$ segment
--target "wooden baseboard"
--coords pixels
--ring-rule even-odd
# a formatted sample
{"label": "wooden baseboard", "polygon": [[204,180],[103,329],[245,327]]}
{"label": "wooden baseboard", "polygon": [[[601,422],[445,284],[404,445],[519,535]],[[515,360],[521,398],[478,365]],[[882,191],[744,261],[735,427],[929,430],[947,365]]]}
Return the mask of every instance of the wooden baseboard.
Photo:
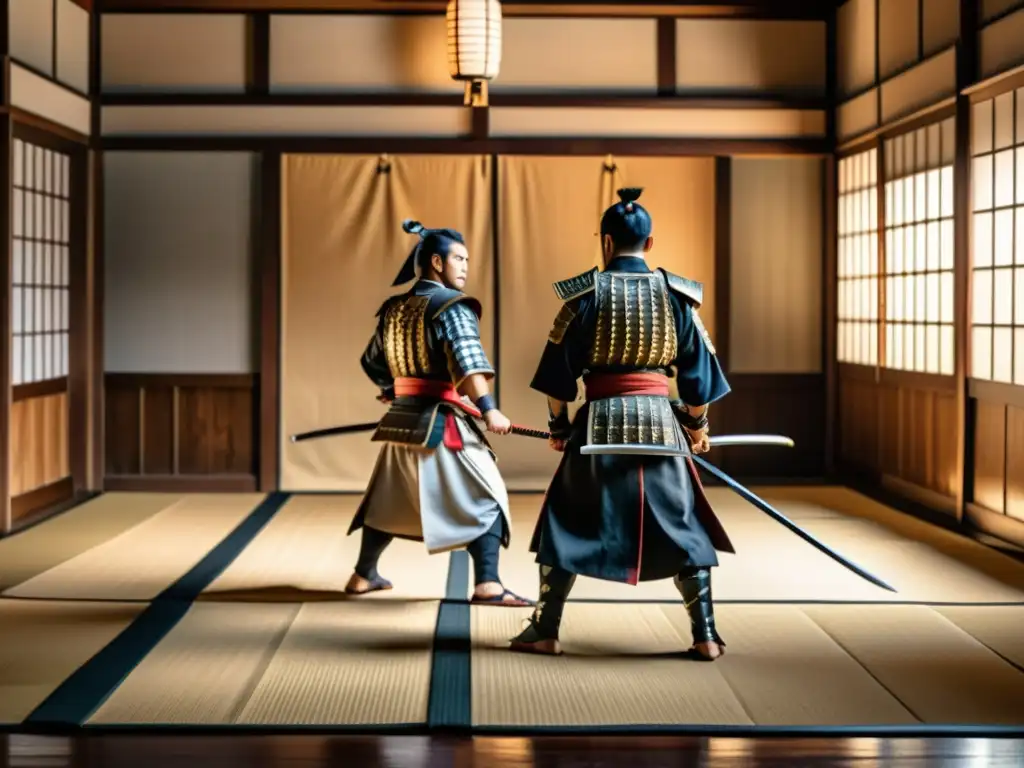
{"label": "wooden baseboard", "polygon": [[186,493],[248,493],[257,491],[257,479],[255,475],[123,475],[119,476],[105,476],[104,481],[104,492],[163,492]]}
{"label": "wooden baseboard", "polygon": [[956,499],[926,488],[892,475],[883,474],[881,480],[882,486],[888,490],[906,497],[913,501],[937,512],[943,513],[955,518],[957,510]]}
{"label": "wooden baseboard", "polygon": [[948,530],[967,535],[964,528],[954,515],[939,510],[908,495],[895,491],[878,481],[865,481],[855,476],[848,476],[843,479],[844,485],[854,491],[895,510]]}
{"label": "wooden baseboard", "polygon": [[971,526],[984,533],[1019,547],[1024,547],[1024,521],[993,511],[974,503],[968,502],[965,509],[966,522]]}
{"label": "wooden baseboard", "polygon": [[35,515],[72,498],[74,494],[73,480],[70,476],[11,498],[11,506],[12,528],[19,526],[22,519]]}
{"label": "wooden baseboard", "polygon": [[[49,502],[23,514],[14,522],[10,530],[5,532],[0,532],[0,538],[13,535],[19,534],[39,524],[47,521],[101,495],[101,492],[92,490],[83,490],[76,492],[72,492],[70,496],[66,496],[55,502]],[[25,498],[30,494],[24,494]]]}

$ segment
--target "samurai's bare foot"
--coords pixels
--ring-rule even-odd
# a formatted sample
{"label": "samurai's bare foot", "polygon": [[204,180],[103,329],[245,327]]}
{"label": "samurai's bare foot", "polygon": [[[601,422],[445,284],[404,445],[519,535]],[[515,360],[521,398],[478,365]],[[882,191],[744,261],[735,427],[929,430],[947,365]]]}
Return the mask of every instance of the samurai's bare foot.
{"label": "samurai's bare foot", "polygon": [[358,595],[367,594],[372,592],[389,590],[393,588],[392,582],[379,576],[372,579],[367,579],[354,572],[345,586],[345,594]]}
{"label": "samurai's bare foot", "polygon": [[532,605],[532,602],[521,597],[508,590],[498,582],[486,582],[476,586],[471,601],[476,604],[501,605],[507,607],[524,607]]}
{"label": "samurai's bare foot", "polygon": [[694,645],[693,649],[693,653],[698,656],[701,660],[709,661],[713,661],[721,656],[725,653],[724,647],[715,642],[702,642]]}
{"label": "samurai's bare foot", "polygon": [[534,653],[546,655],[562,655],[559,639],[546,637],[539,632],[532,619],[526,629],[510,641],[510,650],[521,652]]}

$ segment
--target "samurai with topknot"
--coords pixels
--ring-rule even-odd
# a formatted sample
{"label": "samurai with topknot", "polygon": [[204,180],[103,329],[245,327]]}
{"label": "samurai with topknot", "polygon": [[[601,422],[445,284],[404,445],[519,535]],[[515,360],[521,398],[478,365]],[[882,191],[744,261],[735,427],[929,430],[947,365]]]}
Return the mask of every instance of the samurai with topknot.
{"label": "samurai with topknot", "polygon": [[[423,541],[431,554],[467,547],[474,563],[475,588],[471,602],[521,607],[532,603],[503,588],[498,571],[500,548],[509,546],[511,530],[508,495],[493,452],[474,417],[481,419],[489,432],[507,435],[512,424],[497,408],[488,386],[495,373],[482,346],[478,322],[483,310],[479,301],[463,293],[470,257],[462,234],[450,229],[425,229],[418,221],[405,220],[403,230],[418,237],[393,286],[415,281],[410,290],[386,299],[377,314],[377,327],[360,361],[365,373],[381,390],[379,399],[390,406],[371,439],[384,443],[362,502],[348,532],[363,528],[361,550],[345,592],[358,595],[392,588],[392,584],[377,571],[379,557],[395,537]],[[464,398],[469,398],[476,406],[471,409]]]}
{"label": "samurai with topknot", "polygon": [[[735,551],[704,494],[691,455],[708,451],[708,406],[731,391],[698,314],[702,299],[702,285],[661,269],[651,270],[645,258],[654,245],[651,216],[638,202],[642,189],[619,189],[620,201],[603,212],[600,229],[604,266],[556,283],[553,288],[563,304],[553,324],[531,387],[547,396],[552,447],[563,456],[546,494],[530,547],[540,567],[540,598],[525,630],[511,641],[512,650],[560,654],[559,631],[564,607],[577,575],[632,584],[671,577],[688,610],[693,639],[690,655],[709,661],[723,654],[725,643],[715,627],[710,569],[718,564],[716,551]],[[585,402],[570,422],[566,405],[577,399],[578,379],[583,378]],[[671,375],[675,376],[678,399],[669,394]]]}

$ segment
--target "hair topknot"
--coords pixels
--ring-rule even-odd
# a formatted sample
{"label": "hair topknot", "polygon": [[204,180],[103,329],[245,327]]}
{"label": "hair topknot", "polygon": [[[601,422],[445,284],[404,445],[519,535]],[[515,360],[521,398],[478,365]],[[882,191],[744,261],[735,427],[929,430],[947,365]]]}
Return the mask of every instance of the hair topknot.
{"label": "hair topknot", "polygon": [[623,188],[616,191],[622,203],[629,203],[637,201],[641,196],[644,188]]}
{"label": "hair topknot", "polygon": [[611,236],[615,248],[630,249],[640,246],[650,236],[652,224],[650,215],[637,201],[642,194],[643,188],[623,188],[616,191],[621,201],[609,207],[602,216],[601,225],[601,236]]}
{"label": "hair topknot", "polygon": [[420,222],[410,219],[403,220],[402,227],[403,231],[410,234],[422,234],[424,231],[424,227]]}

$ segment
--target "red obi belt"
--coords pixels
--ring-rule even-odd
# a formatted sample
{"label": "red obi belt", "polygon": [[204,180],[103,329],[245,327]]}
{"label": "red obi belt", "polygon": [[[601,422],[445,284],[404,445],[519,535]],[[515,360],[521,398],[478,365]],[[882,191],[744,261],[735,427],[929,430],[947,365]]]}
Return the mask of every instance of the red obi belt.
{"label": "red obi belt", "polygon": [[584,377],[585,395],[588,402],[609,398],[635,395],[662,396],[668,397],[670,393],[668,377],[663,374],[634,372],[621,374],[607,373],[601,373],[589,374]]}
{"label": "red obi belt", "polygon": [[[480,411],[464,402],[453,384],[448,382],[424,379],[399,377],[394,380],[394,391],[396,397],[419,397],[439,400],[459,409],[474,418],[481,418]],[[445,422],[443,442],[446,447],[455,451],[462,450],[464,446],[453,412],[449,411],[445,415]]]}

